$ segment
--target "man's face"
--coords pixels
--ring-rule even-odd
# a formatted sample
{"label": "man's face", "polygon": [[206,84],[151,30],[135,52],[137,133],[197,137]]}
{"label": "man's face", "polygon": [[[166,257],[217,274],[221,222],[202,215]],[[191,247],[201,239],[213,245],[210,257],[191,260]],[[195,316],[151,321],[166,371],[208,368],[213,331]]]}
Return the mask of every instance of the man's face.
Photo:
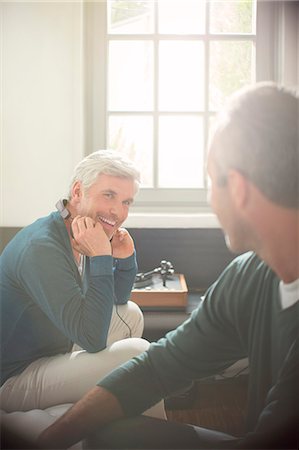
{"label": "man's face", "polygon": [[216,167],[211,157],[209,157],[208,166],[208,173],[211,181],[211,185],[209,198],[211,206],[218,218],[224,233],[227,247],[234,253],[238,253],[250,250],[252,248],[250,241],[252,234],[249,226],[245,221],[241,213],[237,208],[229,188],[230,181],[228,177],[227,183],[219,183],[219,175]]}
{"label": "man's face", "polygon": [[80,185],[81,193],[77,206],[76,211],[78,215],[91,217],[92,219],[101,223],[109,239],[113,236],[114,232],[119,228],[126,219],[128,215],[129,209],[133,201],[136,191],[134,180],[104,174],[100,174],[95,182],[85,193],[82,189],[82,185]]}

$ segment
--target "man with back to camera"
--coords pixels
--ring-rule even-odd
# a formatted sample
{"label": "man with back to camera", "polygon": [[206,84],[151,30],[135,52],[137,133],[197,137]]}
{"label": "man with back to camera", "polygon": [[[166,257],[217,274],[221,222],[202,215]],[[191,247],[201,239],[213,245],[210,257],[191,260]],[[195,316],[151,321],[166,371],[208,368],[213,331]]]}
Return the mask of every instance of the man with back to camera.
{"label": "man with back to camera", "polygon": [[[143,331],[143,315],[135,303],[128,301],[137,270],[134,242],[127,230],[121,227],[126,218],[139,186],[140,173],[130,160],[119,152],[103,150],[93,153],[85,158],[77,165],[70,187],[68,198],[57,203],[58,210],[26,227],[13,238],[1,254],[1,392],[1,407],[7,412],[39,408],[43,409],[58,404],[75,402],[103,376],[120,364],[148,348],[148,343],[140,338]],[[162,403],[157,409],[156,414],[163,417]]]}
{"label": "man with back to camera", "polygon": [[[261,83],[235,93],[219,117],[209,145],[208,170],[211,181],[211,204],[223,228],[229,248],[234,252],[242,253],[224,271],[217,281],[211,286],[197,309],[186,322],[157,342],[152,344],[148,350],[115,370],[103,379],[61,418],[42,433],[36,445],[43,448],[65,448],[87,436],[89,448],[149,448],[154,449],[173,448],[221,448],[278,449],[298,448],[299,370],[298,328],[299,310],[299,158],[298,141],[299,119],[299,95],[271,83]],[[158,401],[187,386],[192,380],[216,374],[243,357],[249,357],[249,373],[247,431],[243,437],[236,437],[203,428],[150,418],[138,417],[144,410]]]}

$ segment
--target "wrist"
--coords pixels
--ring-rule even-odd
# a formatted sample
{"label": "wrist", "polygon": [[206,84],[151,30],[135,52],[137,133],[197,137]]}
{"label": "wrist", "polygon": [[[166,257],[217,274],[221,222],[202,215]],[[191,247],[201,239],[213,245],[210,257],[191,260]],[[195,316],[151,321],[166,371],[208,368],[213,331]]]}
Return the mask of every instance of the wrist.
{"label": "wrist", "polygon": [[113,259],[117,261],[117,265],[118,269],[123,270],[129,270],[135,268],[137,268],[136,254],[135,250],[132,254],[124,258],[113,257]]}
{"label": "wrist", "polygon": [[101,256],[95,256],[90,258],[90,276],[99,276],[113,275],[113,259],[111,255],[105,255]]}

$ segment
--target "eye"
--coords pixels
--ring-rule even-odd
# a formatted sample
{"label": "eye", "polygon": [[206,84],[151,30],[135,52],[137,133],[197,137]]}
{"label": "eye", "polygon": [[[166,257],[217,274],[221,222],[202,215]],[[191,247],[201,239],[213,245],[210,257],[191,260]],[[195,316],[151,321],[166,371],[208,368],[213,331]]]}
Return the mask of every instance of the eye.
{"label": "eye", "polygon": [[104,197],[109,198],[107,199],[112,199],[113,197],[113,193],[107,192],[108,193],[104,193]]}
{"label": "eye", "polygon": [[126,200],[122,203],[125,205],[129,207],[132,205],[133,201],[131,200]]}

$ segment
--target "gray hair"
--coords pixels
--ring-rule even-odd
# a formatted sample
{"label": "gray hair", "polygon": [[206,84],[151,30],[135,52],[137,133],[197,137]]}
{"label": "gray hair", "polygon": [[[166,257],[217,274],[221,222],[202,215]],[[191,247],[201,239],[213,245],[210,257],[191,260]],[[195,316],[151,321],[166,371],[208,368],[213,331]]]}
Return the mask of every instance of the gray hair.
{"label": "gray hair", "polygon": [[227,106],[219,115],[209,145],[209,153],[219,172],[219,182],[225,183],[229,168],[237,170],[249,179],[270,200],[284,207],[299,209],[299,186],[298,182],[299,166],[299,97],[297,93],[267,81],[241,90],[232,96]]}
{"label": "gray hair", "polygon": [[82,184],[85,191],[95,182],[98,176],[102,174],[131,179],[135,184],[136,192],[138,191],[140,182],[140,172],[131,160],[122,153],[114,150],[99,150],[85,157],[75,168],[73,176],[71,180],[69,192],[69,200],[71,197],[71,189],[75,182],[80,181]]}

